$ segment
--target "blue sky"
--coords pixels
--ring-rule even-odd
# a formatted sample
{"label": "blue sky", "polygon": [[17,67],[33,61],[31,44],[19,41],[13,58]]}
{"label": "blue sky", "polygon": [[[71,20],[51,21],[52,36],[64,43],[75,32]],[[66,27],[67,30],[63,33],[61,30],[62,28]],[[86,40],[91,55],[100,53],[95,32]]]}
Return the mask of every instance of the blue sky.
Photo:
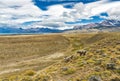
{"label": "blue sky", "polygon": [[60,4],[67,4],[69,5],[64,5],[65,8],[72,8],[74,4],[81,2],[84,3],[88,3],[96,1],[99,1],[97,0],[33,0],[34,4],[40,8],[40,9],[44,10],[48,10],[47,7],[50,6]]}
{"label": "blue sky", "polygon": [[120,0],[0,0],[0,27],[10,27],[33,28],[40,27],[56,29],[68,29],[73,27],[77,25],[80,25],[90,23],[95,23],[100,22],[104,20],[109,19],[120,20]]}

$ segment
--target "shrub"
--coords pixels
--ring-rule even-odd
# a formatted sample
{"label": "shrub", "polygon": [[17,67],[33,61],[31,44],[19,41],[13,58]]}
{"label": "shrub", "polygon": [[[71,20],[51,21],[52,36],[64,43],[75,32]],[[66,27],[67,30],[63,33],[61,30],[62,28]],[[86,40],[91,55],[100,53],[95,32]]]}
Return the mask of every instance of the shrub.
{"label": "shrub", "polygon": [[90,77],[88,81],[102,81],[100,76],[96,76],[94,75]]}
{"label": "shrub", "polygon": [[25,76],[24,78],[23,76],[21,80],[18,81],[33,81],[32,78]]}
{"label": "shrub", "polygon": [[91,59],[86,61],[88,62],[86,63],[92,64],[90,63],[95,63],[95,61]]}
{"label": "shrub", "polygon": [[81,80],[84,81],[88,81],[86,80]]}
{"label": "shrub", "polygon": [[9,79],[5,78],[1,80],[0,81],[11,81]]}
{"label": "shrub", "polygon": [[112,81],[120,81],[120,78],[116,77],[116,78],[109,80]]}
{"label": "shrub", "polygon": [[102,72],[102,76],[105,78],[111,76],[111,72],[109,70],[105,70],[107,71]]}
{"label": "shrub", "polygon": [[95,65],[101,65],[102,61],[100,58],[99,60],[97,60],[95,61]]}
{"label": "shrub", "polygon": [[50,81],[50,76],[43,74],[39,74],[41,75],[36,76],[34,81]]}
{"label": "shrub", "polygon": [[78,67],[80,67],[84,66],[84,62],[77,62]]}
{"label": "shrub", "polygon": [[97,65],[94,69],[96,70],[94,71],[100,71],[102,69],[98,66]]}
{"label": "shrub", "polygon": [[21,76],[13,75],[9,77],[9,80],[12,81],[20,81]]}
{"label": "shrub", "polygon": [[119,75],[120,73],[120,69],[117,69],[116,71]]}
{"label": "shrub", "polygon": [[107,63],[106,66],[106,68],[111,70],[115,69],[115,63]]}
{"label": "shrub", "polygon": [[69,68],[65,71],[62,71],[62,74],[67,75],[75,73],[75,69],[71,68]]}
{"label": "shrub", "polygon": [[24,74],[24,75],[31,76],[35,75],[35,71],[31,70],[27,70]]}

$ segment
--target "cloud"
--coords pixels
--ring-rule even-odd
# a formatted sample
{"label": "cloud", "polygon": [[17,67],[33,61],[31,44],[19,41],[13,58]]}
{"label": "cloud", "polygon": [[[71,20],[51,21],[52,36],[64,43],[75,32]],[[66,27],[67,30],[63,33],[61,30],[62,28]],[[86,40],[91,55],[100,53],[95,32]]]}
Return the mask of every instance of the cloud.
{"label": "cloud", "polygon": [[[90,20],[92,16],[99,16],[106,19],[111,19],[120,20],[120,12],[119,8],[120,4],[120,1],[112,2],[113,1],[103,0],[99,1],[85,4],[80,2],[81,3],[78,3],[74,4],[72,8],[66,8],[63,6],[68,5],[70,5],[66,3],[62,4],[54,5],[47,7],[48,9],[46,11],[42,10],[35,5],[32,1],[33,0],[1,0],[0,3],[0,25],[5,25],[13,27],[33,28],[36,27],[44,27],[60,29],[72,28],[73,26],[78,24],[78,23],[70,24],[65,23],[68,22],[74,22],[81,21],[83,19]],[[109,15],[104,17],[100,15],[102,13],[106,13]],[[23,24],[27,22],[32,22],[29,24]],[[82,23],[80,23],[80,24],[84,24]]]}
{"label": "cloud", "polygon": [[114,7],[112,8],[107,11],[108,15],[107,19],[109,19],[120,20],[120,9],[119,11],[120,5],[116,7]]}
{"label": "cloud", "polygon": [[41,11],[41,10],[33,4],[31,0],[3,0],[1,1],[0,2],[0,6],[1,4],[0,8],[1,12],[0,13],[1,18],[0,19],[1,22],[0,23],[7,24],[20,24],[24,22],[32,20],[30,21],[34,20],[32,21],[36,20],[40,20],[39,15],[40,17]]}
{"label": "cloud", "polygon": [[77,18],[80,19],[88,19],[92,16],[96,16],[99,15],[104,12],[108,13],[109,17],[113,15],[111,13],[117,13],[115,14],[113,14],[119,16],[117,14],[119,14],[120,10],[118,8],[120,5],[120,1],[118,2],[106,2],[106,0],[104,1],[95,2],[87,4],[79,3],[74,6],[75,11],[73,11],[69,14],[72,16],[76,18],[77,20]]}

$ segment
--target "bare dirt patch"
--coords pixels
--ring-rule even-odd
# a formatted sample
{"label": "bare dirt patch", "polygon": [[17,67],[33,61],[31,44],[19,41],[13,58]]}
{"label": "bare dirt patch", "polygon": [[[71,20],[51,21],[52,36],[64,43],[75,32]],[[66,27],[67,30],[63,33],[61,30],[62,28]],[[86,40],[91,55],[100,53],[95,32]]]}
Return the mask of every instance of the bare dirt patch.
{"label": "bare dirt patch", "polygon": [[[22,71],[27,69],[31,69],[29,68],[33,67],[38,66],[37,64],[46,62],[59,61],[57,59],[65,55],[62,53],[55,53],[53,54],[41,57],[34,58],[32,59],[22,60],[19,62],[13,62],[6,65],[1,65],[0,70],[0,75],[9,73],[19,71],[23,70]],[[31,66],[32,67],[30,67],[27,66]],[[36,65],[34,66],[31,65]],[[55,59],[56,59],[56,60],[55,61]]]}

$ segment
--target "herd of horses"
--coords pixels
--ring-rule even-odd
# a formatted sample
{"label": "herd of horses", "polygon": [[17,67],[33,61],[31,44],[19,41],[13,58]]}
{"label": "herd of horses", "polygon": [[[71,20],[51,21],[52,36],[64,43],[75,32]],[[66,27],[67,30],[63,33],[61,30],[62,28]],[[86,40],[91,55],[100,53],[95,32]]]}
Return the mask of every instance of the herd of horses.
{"label": "herd of horses", "polygon": [[[87,53],[87,51],[85,50],[79,50],[75,53],[80,56],[85,56]],[[64,61],[67,62],[69,62],[72,58],[73,60],[74,55],[70,55],[72,56],[64,57]]]}

